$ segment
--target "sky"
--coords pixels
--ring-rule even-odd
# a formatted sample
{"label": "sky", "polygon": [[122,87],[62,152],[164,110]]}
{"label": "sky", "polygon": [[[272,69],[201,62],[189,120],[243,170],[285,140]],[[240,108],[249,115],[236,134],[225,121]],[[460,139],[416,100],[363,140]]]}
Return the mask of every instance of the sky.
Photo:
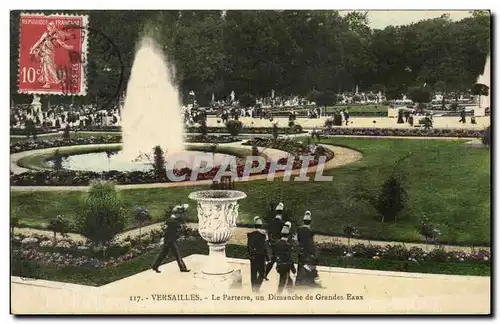
{"label": "sky", "polygon": [[[372,29],[382,29],[390,25],[404,25],[416,22],[420,20],[436,18],[444,14],[448,13],[453,21],[457,21],[467,17],[471,16],[468,10],[460,11],[445,11],[423,10],[405,10],[401,11],[389,10],[382,10],[378,11],[369,11],[368,15],[370,23],[369,24]],[[341,12],[341,14],[348,13],[347,12]]]}

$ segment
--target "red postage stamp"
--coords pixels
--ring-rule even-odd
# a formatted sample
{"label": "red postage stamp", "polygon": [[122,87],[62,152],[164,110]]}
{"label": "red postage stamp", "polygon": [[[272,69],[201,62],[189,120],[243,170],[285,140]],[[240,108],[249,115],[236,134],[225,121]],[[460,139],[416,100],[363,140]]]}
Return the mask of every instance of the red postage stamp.
{"label": "red postage stamp", "polygon": [[88,17],[84,15],[55,15],[33,14],[21,14],[20,21],[18,88],[18,93],[37,94],[72,95],[86,95],[86,77]]}

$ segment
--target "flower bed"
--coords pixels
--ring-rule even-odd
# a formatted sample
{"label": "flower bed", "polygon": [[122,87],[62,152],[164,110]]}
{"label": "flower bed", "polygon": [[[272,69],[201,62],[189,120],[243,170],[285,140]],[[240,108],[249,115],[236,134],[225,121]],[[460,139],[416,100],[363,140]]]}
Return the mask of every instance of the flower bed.
{"label": "flower bed", "polygon": [[[272,134],[272,127],[273,123],[269,122],[269,127],[254,127],[244,126],[239,134]],[[92,126],[90,127],[84,127],[78,128],[79,131],[92,132],[121,132],[121,126]],[[304,131],[298,130],[295,128],[288,127],[279,129],[280,134],[292,134],[305,133]],[[225,127],[207,127],[207,133],[229,133],[228,129]],[[200,133],[200,127],[186,127],[185,130],[186,133]]]}
{"label": "flower bed", "polygon": [[[58,239],[55,247],[53,239],[42,235],[34,234],[29,236],[21,234],[14,235],[11,239],[11,258],[26,261],[34,261],[41,264],[54,264],[64,266],[74,266],[84,268],[101,268],[116,265],[143,255],[144,253],[160,246],[160,241],[163,235],[163,230],[153,230],[140,236],[128,237],[118,242],[113,242],[106,248],[105,253],[103,247],[94,247],[88,242],[82,242],[74,241],[68,238]],[[180,242],[201,239],[195,231],[185,226],[181,226]]]}
{"label": "flower bed", "polygon": [[[74,266],[84,268],[102,268],[115,266],[143,255],[147,252],[159,247],[163,230],[155,230],[132,238],[128,237],[118,242],[112,242],[104,254],[102,249],[93,247],[88,242],[76,242],[70,239],[59,239],[55,247],[52,239],[48,237],[34,234],[29,236],[17,234],[11,238],[12,258],[17,260],[32,261],[42,264],[54,264],[60,266]],[[327,265],[322,259],[334,257],[363,259],[379,261],[407,261],[418,264],[428,262],[443,263],[466,262],[475,262],[489,265],[491,256],[489,251],[481,249],[468,253],[461,251],[447,251],[438,247],[428,251],[415,247],[407,248],[402,245],[390,245],[384,246],[357,244],[353,246],[337,243],[320,243],[316,245],[319,264]],[[201,239],[198,232],[183,225],[180,240],[182,245],[192,242],[205,247],[205,241]],[[247,258],[246,249],[235,257]]]}
{"label": "flower bed", "polygon": [[[63,138],[56,139],[32,141],[18,142],[10,144],[10,153],[17,153],[25,151],[49,148],[68,146],[98,144],[104,144],[121,143],[121,135],[117,134],[116,136],[106,135],[107,136],[89,137],[81,137],[69,139],[61,139]],[[185,141],[189,143],[230,143],[240,141],[237,138],[229,136],[207,136],[195,135],[193,136],[187,136]]]}
{"label": "flower bed", "polygon": [[426,251],[422,248],[416,247],[407,248],[402,245],[388,245],[384,246],[374,245],[357,244],[352,246],[336,243],[319,243],[316,250],[321,254],[325,254],[347,257],[358,257],[378,260],[383,259],[387,260],[420,262],[424,261],[445,262],[480,261],[490,262],[490,251],[483,249],[479,249],[470,253],[462,251],[446,251],[442,248],[438,247],[434,247],[431,251]]}
{"label": "flower bed", "polygon": [[335,128],[322,128],[322,135],[347,135],[370,136],[411,136],[434,137],[481,137],[484,131],[480,130],[460,129],[436,129],[432,128],[428,130],[413,128],[350,128],[339,127]]}

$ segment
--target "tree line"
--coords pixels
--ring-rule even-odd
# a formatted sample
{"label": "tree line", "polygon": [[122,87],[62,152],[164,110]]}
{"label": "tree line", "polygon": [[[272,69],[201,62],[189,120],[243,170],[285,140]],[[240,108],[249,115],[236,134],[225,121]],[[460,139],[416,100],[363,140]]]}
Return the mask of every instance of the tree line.
{"label": "tree line", "polygon": [[[108,36],[120,51],[126,81],[129,76],[138,42],[143,35],[153,36],[164,49],[169,60],[175,67],[175,78],[183,98],[187,99],[190,91],[194,91],[201,105],[209,102],[213,93],[216,99],[226,99],[233,89],[238,96],[247,93],[257,96],[269,96],[272,88],[278,96],[291,94],[305,96],[312,90],[340,93],[354,90],[357,85],[360,91],[382,91],[388,94],[405,93],[412,87],[425,85],[435,87],[445,92],[467,91],[483,71],[485,61],[490,52],[490,12],[475,11],[470,17],[455,22],[447,15],[402,26],[389,26],[383,29],[370,29],[366,12],[352,12],[343,16],[337,11],[288,10],[220,11],[170,11],[82,11],[78,13],[89,15],[90,26]],[[98,44],[90,41],[88,55],[88,96],[72,98],[74,103],[89,103],[98,98],[99,91],[108,86],[101,55],[96,55]],[[11,11],[11,91],[13,100],[30,102],[29,96],[17,94],[17,78],[19,38],[19,12]],[[71,102],[70,98],[50,96],[51,103]],[[120,69],[116,62],[109,69],[116,72]]]}

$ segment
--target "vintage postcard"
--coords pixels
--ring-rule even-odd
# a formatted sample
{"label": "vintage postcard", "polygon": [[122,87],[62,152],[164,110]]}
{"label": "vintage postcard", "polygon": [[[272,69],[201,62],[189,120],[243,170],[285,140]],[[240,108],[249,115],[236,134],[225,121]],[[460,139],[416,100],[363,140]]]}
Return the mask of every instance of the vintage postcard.
{"label": "vintage postcard", "polygon": [[374,314],[491,314],[491,69],[491,13],[485,10],[403,11],[269,10],[39,11],[10,11],[11,41],[10,128],[10,273],[11,314],[17,315],[44,314],[262,314]]}

